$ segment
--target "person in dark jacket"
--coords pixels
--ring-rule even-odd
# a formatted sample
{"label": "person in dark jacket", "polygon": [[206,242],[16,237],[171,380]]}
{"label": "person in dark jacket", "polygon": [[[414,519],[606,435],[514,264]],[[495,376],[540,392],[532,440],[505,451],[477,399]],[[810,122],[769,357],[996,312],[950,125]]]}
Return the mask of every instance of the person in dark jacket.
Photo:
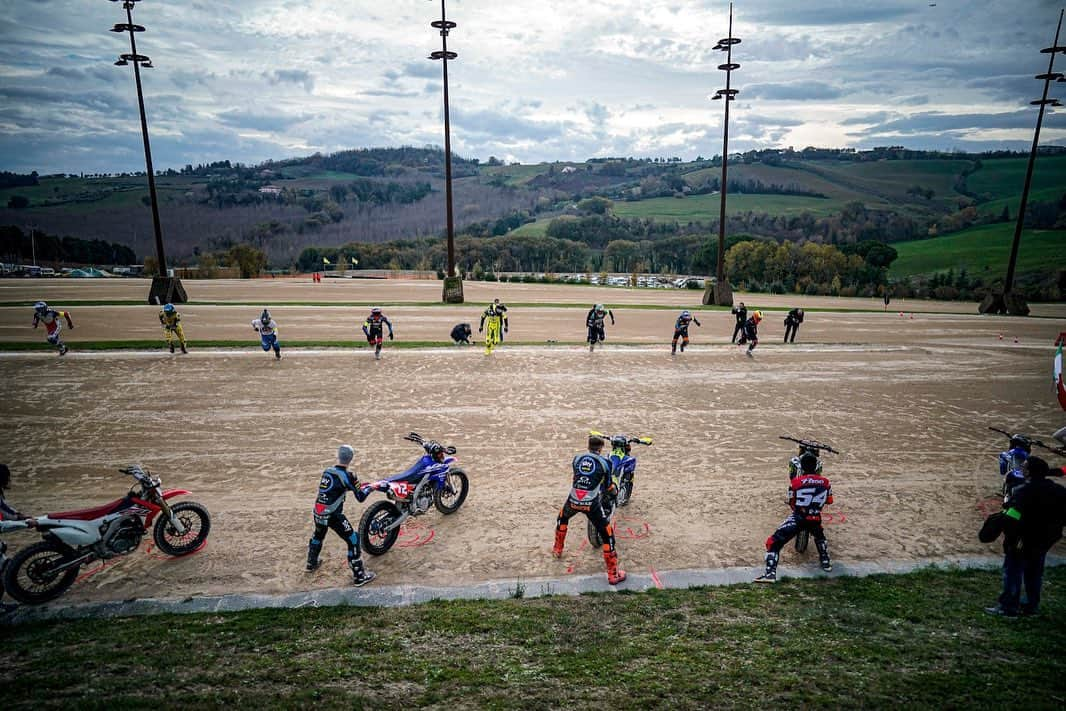
{"label": "person in dark jacket", "polygon": [[[990,614],[1010,617],[1037,614],[1039,607],[1046,554],[1061,537],[1066,518],[1066,488],[1048,480],[1049,467],[1046,461],[1038,457],[1029,457],[1023,466],[1029,481],[1013,492],[1002,513],[1004,540],[1003,589],[997,605],[985,609]],[[1023,583],[1027,600],[1020,600]]]}
{"label": "person in dark jacket", "polygon": [[794,342],[796,336],[798,332],[798,328],[804,319],[804,313],[802,309],[794,308],[789,311],[784,321],[785,331],[784,342]]}
{"label": "person in dark jacket", "polygon": [[744,302],[739,302],[738,306],[731,309],[731,313],[735,316],[735,327],[731,340],[732,344],[736,342],[737,338],[743,331],[744,325],[747,320],[747,310]]}
{"label": "person in dark jacket", "polygon": [[472,334],[472,329],[470,323],[460,323],[453,328],[450,335],[453,342],[457,345],[463,344],[467,345],[471,344],[470,338]]}

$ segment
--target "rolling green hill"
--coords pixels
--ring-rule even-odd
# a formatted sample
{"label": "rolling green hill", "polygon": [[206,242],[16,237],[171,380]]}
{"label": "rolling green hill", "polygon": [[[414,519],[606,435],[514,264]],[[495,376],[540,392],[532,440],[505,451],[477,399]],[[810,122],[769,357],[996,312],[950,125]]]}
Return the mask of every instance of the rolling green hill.
{"label": "rolling green hill", "polygon": [[[889,278],[898,279],[916,275],[964,269],[972,275],[991,273],[994,277],[998,272],[1005,271],[1015,226],[1009,222],[972,228],[937,238],[896,243],[892,245],[900,256],[891,266]],[[1038,230],[1024,230],[1020,244],[1017,265],[1018,274],[1066,269],[1066,231]]]}

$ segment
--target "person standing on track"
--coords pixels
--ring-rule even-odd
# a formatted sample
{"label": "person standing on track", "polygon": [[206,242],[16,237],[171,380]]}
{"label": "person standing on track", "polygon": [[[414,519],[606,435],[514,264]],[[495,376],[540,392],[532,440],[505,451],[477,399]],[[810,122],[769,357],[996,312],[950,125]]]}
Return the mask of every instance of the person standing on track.
{"label": "person standing on track", "polygon": [[491,355],[495,347],[502,342],[502,333],[507,327],[507,320],[506,313],[500,311],[497,304],[498,300],[487,307],[481,316],[478,332],[484,332],[487,321],[488,327],[485,337],[485,355]]}
{"label": "person standing on track", "polygon": [[280,346],[278,339],[278,327],[268,310],[264,308],[259,318],[252,321],[252,327],[261,335],[261,347],[265,353],[273,348],[276,360],[281,360]]}
{"label": "person standing on track", "polygon": [[[358,502],[364,501],[371,490],[369,485],[360,485],[355,475],[348,470],[355,453],[350,445],[345,444],[338,448],[336,465],[325,470],[322,475],[316,500],[313,510],[314,531],[309,543],[306,570],[313,573],[320,565],[320,556],[327,529],[331,529],[344,540],[347,546],[348,563],[353,575],[353,584],[358,587],[371,582],[377,575],[366,569],[362,560],[358,533],[342,511],[347,491],[352,491]],[[378,490],[387,490],[387,485],[383,484]]]}
{"label": "person standing on track", "polygon": [[590,352],[594,351],[595,344],[605,342],[605,318],[609,316],[612,326],[615,322],[613,312],[602,304],[597,304],[587,313],[586,324],[588,331],[587,339]]}
{"label": "person standing on track", "polygon": [[558,515],[552,554],[556,559],[562,556],[569,520],[578,513],[584,513],[596,528],[603,545],[603,557],[606,565],[608,582],[613,586],[626,579],[626,572],[619,569],[613,527],[603,508],[602,494],[617,495],[617,488],[612,476],[614,471],[611,462],[601,455],[605,439],[593,434],[588,440],[588,452],[575,455],[572,464],[573,473],[572,490]]}
{"label": "person standing on track", "polygon": [[785,331],[784,342],[789,343],[794,342],[796,336],[798,332],[798,328],[804,319],[804,313],[802,309],[794,308],[789,311],[784,321]]}
{"label": "person standing on track", "polygon": [[172,303],[167,303],[159,313],[159,320],[164,329],[165,338],[171,354],[175,353],[174,336],[178,339],[182,354],[187,354],[187,344],[181,323],[181,316]]}
{"label": "person standing on track", "polygon": [[501,315],[503,323],[503,329],[500,335],[499,342],[502,344],[509,329],[508,310],[507,306],[501,303],[499,298],[495,298],[493,303],[497,312]]}
{"label": "person standing on track", "polygon": [[737,339],[738,335],[742,334],[743,329],[747,318],[747,310],[744,302],[739,302],[738,306],[731,309],[731,314],[735,315],[735,326],[731,340],[731,343],[735,343]]}
{"label": "person standing on track", "polygon": [[816,543],[822,569],[827,572],[832,570],[827,541],[822,525],[821,509],[833,503],[831,485],[827,478],[818,473],[819,461],[817,456],[806,451],[800,458],[800,474],[790,480],[788,502],[793,511],[766,541],[765,573],[754,580],[760,583],[775,583],[780,550],[802,530],[808,530]]}
{"label": "person standing on track", "polygon": [[688,310],[682,311],[675,323],[675,328],[672,340],[671,355],[677,352],[679,337],[681,340],[680,352],[684,352],[685,348],[689,342],[689,325],[694,322],[697,327],[702,325]]}
{"label": "person standing on track", "polygon": [[63,311],[57,311],[49,307],[45,301],[37,301],[34,306],[33,329],[37,328],[39,323],[43,323],[46,330],[46,338],[49,343],[58,347],[59,355],[64,356],[69,349],[62,341],[60,335],[62,328],[61,319],[65,320],[69,329],[74,328],[69,312]]}
{"label": "person standing on track", "polygon": [[374,348],[375,359],[379,360],[381,356],[381,351],[383,339],[383,325],[387,326],[389,330],[389,339],[394,340],[394,334],[392,324],[379,307],[373,307],[362,328],[367,340]]}

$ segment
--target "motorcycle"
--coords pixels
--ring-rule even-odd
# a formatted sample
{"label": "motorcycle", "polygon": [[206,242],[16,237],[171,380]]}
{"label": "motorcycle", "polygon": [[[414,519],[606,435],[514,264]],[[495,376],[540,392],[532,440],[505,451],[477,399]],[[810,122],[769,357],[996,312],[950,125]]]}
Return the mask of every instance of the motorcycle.
{"label": "motorcycle", "polygon": [[105,560],[130,553],[137,549],[144,535],[151,530],[155,546],[165,554],[177,557],[197,551],[205,542],[210,530],[210,517],[205,507],[194,501],[168,502],[174,497],[191,493],[181,489],[162,490],[162,482],[138,465],[118,470],[134,478],[135,482],[126,496],[99,507],[48,514],[35,518],[36,526],[44,540],[20,550],[3,570],[3,582],[12,598],[27,604],[40,604],[57,598],[75,582],[80,567],[96,560]]}
{"label": "motorcycle", "polygon": [[[608,521],[612,521],[616,509],[628,505],[632,498],[637,458],[630,453],[632,443],[652,446],[652,437],[631,437],[624,434],[608,436],[596,431],[591,431],[589,435],[598,436],[611,442],[612,449],[609,459],[612,466],[612,477],[615,482],[617,494],[613,497],[605,492],[601,493],[603,505]],[[604,543],[590,520],[587,525],[588,540],[593,547],[599,547]]]}
{"label": "motorcycle", "polygon": [[1009,438],[1009,449],[999,455],[999,463],[1000,475],[1004,477],[1002,492],[1004,503],[1008,501],[1014,489],[1025,483],[1026,477],[1022,466],[1031,454],[1032,447],[1036,446],[1060,456],[1066,456],[1066,447],[1053,447],[1028,435],[1013,433],[994,427],[988,427],[989,430],[1005,435]]}
{"label": "motorcycle", "polygon": [[[0,520],[0,534],[5,534],[17,530],[21,530],[29,528],[29,524],[23,520]],[[7,545],[3,540],[0,540],[0,603],[5,593],[5,587],[3,583],[3,573],[7,566],[9,559],[6,555]]]}
{"label": "motorcycle", "polygon": [[382,490],[388,500],[375,502],[362,515],[359,525],[359,535],[363,549],[370,555],[379,556],[385,554],[395,543],[399,535],[399,528],[409,517],[426,514],[432,506],[446,516],[455,513],[465,501],[469,488],[469,482],[465,471],[456,465],[456,447],[450,446],[442,448],[447,456],[438,463],[431,454],[433,449],[441,446],[436,441],[426,440],[416,433],[411,433],[403,438],[422,446],[426,453],[414,465],[405,471],[382,480],[368,484],[366,488]]}
{"label": "motorcycle", "polygon": [[[799,459],[804,454],[809,453],[819,458],[816,474],[821,474],[822,466],[820,455],[822,451],[835,454],[841,453],[828,445],[814,440],[800,439],[780,435],[780,439],[794,442],[799,445],[799,450],[796,456],[792,457],[789,463],[788,474],[790,481],[801,473]],[[809,543],[809,531],[802,530],[797,533],[795,540],[795,549],[797,553],[805,552]]]}

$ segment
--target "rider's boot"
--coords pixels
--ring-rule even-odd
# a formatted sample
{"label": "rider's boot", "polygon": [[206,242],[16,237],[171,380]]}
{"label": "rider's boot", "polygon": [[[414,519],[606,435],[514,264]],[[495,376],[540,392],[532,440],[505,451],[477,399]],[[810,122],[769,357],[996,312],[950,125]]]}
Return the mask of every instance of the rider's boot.
{"label": "rider's boot", "polygon": [[604,551],[603,555],[607,570],[607,576],[609,584],[614,585],[621,583],[626,579],[627,575],[625,571],[618,568],[618,559],[616,551]]}
{"label": "rider's boot", "polygon": [[556,529],[555,534],[555,540],[552,552],[553,557],[557,558],[561,558],[562,556],[564,544],[567,533],[567,525],[564,524]]}
{"label": "rider's boot", "polygon": [[361,558],[349,559],[349,564],[353,573],[353,586],[360,587],[369,583],[376,578],[376,574],[366,569]]}
{"label": "rider's boot", "polygon": [[175,347],[172,341],[169,344],[169,349],[171,354],[175,354]]}
{"label": "rider's boot", "polygon": [[315,571],[320,565],[320,561],[319,557],[323,543],[312,538],[309,543],[307,558],[306,570],[309,572]]}
{"label": "rider's boot", "polygon": [[671,352],[672,355],[676,354],[677,350],[677,345],[676,341],[672,343]]}
{"label": "rider's boot", "polygon": [[765,570],[764,574],[756,578],[754,582],[765,583],[776,583],[776,572],[779,558],[779,554],[771,551],[766,553],[765,564]]}
{"label": "rider's boot", "polygon": [[814,541],[818,550],[821,568],[825,571],[828,572],[832,570],[832,564],[829,553],[828,547],[828,543],[826,539],[819,540]]}
{"label": "rider's boot", "polygon": [[181,351],[183,354],[187,354],[188,352],[186,344],[183,340],[181,343]]}

